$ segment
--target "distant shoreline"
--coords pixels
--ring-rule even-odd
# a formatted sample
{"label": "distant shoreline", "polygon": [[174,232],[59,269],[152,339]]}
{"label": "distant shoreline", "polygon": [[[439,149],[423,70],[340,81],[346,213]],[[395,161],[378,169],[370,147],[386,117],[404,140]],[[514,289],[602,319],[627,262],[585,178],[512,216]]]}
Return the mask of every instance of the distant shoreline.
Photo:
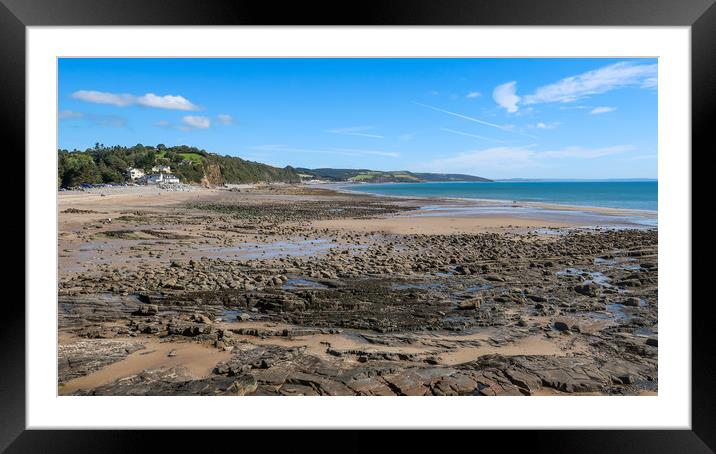
{"label": "distant shoreline", "polygon": [[[392,201],[400,205],[408,204],[413,207],[412,211],[392,217],[405,220],[419,218],[423,222],[428,222],[428,218],[451,218],[484,222],[491,218],[522,220],[542,220],[577,226],[593,226],[658,228],[658,213],[654,211],[539,202],[450,197],[442,197],[378,194],[359,191],[361,184],[339,183],[305,185],[271,184],[267,186],[288,187],[301,187],[330,190],[348,196],[374,197]],[[119,186],[115,187],[94,188],[77,191],[63,191],[57,192],[71,198],[87,195],[114,197],[131,197],[165,193],[165,197],[173,193],[178,195],[177,190],[167,189],[151,186],[142,186],[132,187]],[[193,198],[218,191],[250,191],[263,185],[248,184],[244,185],[231,185],[227,188],[203,188],[194,184],[178,191],[193,193]]]}
{"label": "distant shoreline", "polygon": [[[359,190],[360,186],[365,186],[359,183],[326,183],[328,184],[314,185],[341,192],[390,198],[423,200],[433,202],[441,201],[467,203],[479,206],[499,206],[508,207],[512,206],[516,208],[525,207],[554,210],[577,211],[585,211],[608,215],[641,216],[649,217],[658,215],[658,210],[613,207],[552,202],[543,202],[515,199],[480,198],[419,195],[384,194]],[[443,184],[441,183],[379,183],[374,185],[387,185],[434,184]],[[448,183],[460,183],[458,182],[444,182]]]}
{"label": "distant shoreline", "polygon": [[496,179],[491,181],[496,182],[507,182],[511,183],[528,182],[655,182],[659,183],[657,178],[622,178],[612,179],[608,178],[602,179],[540,179],[518,178],[512,179]]}

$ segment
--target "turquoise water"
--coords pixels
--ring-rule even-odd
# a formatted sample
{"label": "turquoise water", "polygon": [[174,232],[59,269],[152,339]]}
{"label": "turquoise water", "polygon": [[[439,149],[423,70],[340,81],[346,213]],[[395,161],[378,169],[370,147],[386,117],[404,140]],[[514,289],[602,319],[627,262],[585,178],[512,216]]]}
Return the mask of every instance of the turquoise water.
{"label": "turquoise water", "polygon": [[357,184],[345,186],[345,189],[375,194],[393,196],[452,198],[464,198],[551,203],[569,205],[631,209],[657,211],[658,207],[658,181],[540,181],[538,182],[457,182],[370,184]]}

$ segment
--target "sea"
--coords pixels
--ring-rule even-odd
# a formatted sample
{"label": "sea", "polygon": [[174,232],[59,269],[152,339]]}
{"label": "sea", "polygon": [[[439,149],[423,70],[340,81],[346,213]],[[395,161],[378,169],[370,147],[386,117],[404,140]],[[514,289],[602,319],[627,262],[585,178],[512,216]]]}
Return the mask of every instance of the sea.
{"label": "sea", "polygon": [[654,180],[640,180],[628,181],[527,181],[461,182],[399,183],[373,184],[353,184],[342,187],[347,190],[387,196],[441,198],[478,199],[513,202],[530,202],[576,206],[611,208],[652,211],[658,212],[658,182]]}

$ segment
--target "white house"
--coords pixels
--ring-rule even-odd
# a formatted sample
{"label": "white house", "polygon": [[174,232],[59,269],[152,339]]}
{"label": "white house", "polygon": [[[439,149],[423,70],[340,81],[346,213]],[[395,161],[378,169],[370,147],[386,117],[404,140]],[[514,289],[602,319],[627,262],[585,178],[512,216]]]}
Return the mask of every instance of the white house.
{"label": "white house", "polygon": [[156,174],[147,175],[142,182],[146,184],[155,184],[172,183],[170,184],[180,183],[179,178],[173,174],[169,173],[160,173]]}
{"label": "white house", "polygon": [[144,170],[131,167],[130,167],[128,168],[127,169],[127,176],[132,180],[136,180],[144,176],[145,175]]}
{"label": "white house", "polygon": [[165,183],[169,183],[176,184],[180,183],[180,180],[176,175],[169,173],[165,174],[159,174],[164,176],[163,181]]}
{"label": "white house", "polygon": [[157,165],[159,166],[155,166],[152,168],[152,172],[159,173],[171,173],[170,166],[164,165]]}

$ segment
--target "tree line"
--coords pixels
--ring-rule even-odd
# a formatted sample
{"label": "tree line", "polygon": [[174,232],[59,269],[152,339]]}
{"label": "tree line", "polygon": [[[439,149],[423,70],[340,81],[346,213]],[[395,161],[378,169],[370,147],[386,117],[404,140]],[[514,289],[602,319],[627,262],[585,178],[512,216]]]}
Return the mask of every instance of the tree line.
{"label": "tree line", "polygon": [[167,147],[163,144],[148,146],[140,144],[131,147],[119,146],[108,146],[98,143],[93,147],[83,151],[75,150],[58,149],[58,186],[64,188],[76,187],[85,184],[120,184],[128,181],[127,169],[131,167],[150,172],[155,165],[169,165],[172,171],[183,183],[200,183],[211,166],[218,166],[223,181],[227,183],[276,182],[299,182],[300,178],[295,170],[289,166],[281,169],[264,164],[248,161],[232,156],[220,156],[198,148],[184,145]]}

